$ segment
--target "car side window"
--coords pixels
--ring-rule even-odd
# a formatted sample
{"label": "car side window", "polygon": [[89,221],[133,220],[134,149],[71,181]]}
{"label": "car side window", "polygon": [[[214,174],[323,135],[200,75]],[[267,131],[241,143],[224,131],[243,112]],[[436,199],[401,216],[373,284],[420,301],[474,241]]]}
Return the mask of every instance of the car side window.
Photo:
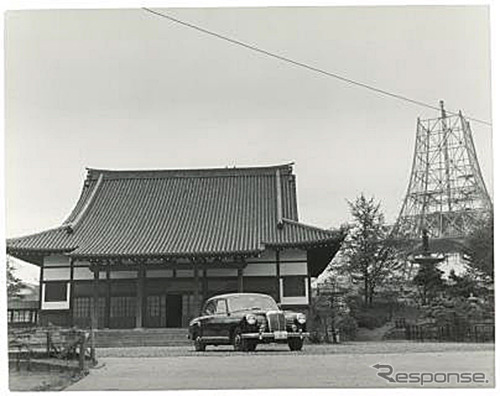
{"label": "car side window", "polygon": [[203,312],[204,315],[212,315],[215,313],[216,309],[215,302],[213,301],[211,301],[207,303]]}
{"label": "car side window", "polygon": [[226,305],[226,301],[223,299],[219,299],[221,300],[217,300],[216,305],[216,314],[226,314],[227,312]]}

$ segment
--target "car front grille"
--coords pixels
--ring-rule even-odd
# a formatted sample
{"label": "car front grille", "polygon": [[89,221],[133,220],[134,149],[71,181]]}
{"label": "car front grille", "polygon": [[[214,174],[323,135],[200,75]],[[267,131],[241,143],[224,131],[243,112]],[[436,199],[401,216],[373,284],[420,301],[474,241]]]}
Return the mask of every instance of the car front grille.
{"label": "car front grille", "polygon": [[282,331],[286,330],[285,316],[282,312],[278,312],[272,311],[266,313],[269,329],[269,331]]}

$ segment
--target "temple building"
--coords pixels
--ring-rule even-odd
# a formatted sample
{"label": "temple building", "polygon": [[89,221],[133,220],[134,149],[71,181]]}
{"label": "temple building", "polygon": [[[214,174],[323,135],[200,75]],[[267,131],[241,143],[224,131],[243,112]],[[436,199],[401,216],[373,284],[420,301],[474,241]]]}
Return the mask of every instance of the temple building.
{"label": "temple building", "polygon": [[344,236],[338,231],[327,230],[299,223],[295,177],[291,164],[264,167],[173,170],[107,170],[89,169],[79,198],[74,208],[62,225],[34,234],[7,240],[7,254],[41,267],[40,308],[40,324],[87,327],[91,324],[100,328],[139,328],[184,327],[196,315],[203,300],[217,294],[231,292],[262,292],[273,296],[282,306],[306,311],[310,303],[311,278],[319,275],[337,252]]}

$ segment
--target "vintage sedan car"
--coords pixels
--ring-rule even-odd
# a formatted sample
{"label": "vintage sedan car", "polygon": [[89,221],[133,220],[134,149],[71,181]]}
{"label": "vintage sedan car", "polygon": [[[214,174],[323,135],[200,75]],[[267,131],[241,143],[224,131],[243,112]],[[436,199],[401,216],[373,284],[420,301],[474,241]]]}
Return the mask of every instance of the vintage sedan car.
{"label": "vintage sedan car", "polygon": [[212,297],[205,302],[201,312],[201,316],[192,320],[189,325],[189,337],[194,343],[195,351],[204,351],[207,345],[225,345],[232,344],[237,351],[254,351],[259,343],[287,343],[291,351],[297,351],[302,349],[304,339],[309,335],[306,331],[306,316],[302,313],[287,311],[282,311],[272,297],[264,294],[250,293],[232,293]]}

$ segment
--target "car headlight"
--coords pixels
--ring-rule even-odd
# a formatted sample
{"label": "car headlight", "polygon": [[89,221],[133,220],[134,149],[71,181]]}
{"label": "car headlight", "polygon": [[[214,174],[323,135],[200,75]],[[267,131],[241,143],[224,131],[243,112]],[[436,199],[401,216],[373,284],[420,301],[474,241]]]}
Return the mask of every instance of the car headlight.
{"label": "car headlight", "polygon": [[255,325],[257,321],[256,317],[254,315],[250,314],[247,314],[245,318],[247,323],[250,325]]}
{"label": "car headlight", "polygon": [[297,322],[300,324],[305,324],[306,322],[306,316],[304,314],[300,313],[298,314],[297,315]]}

